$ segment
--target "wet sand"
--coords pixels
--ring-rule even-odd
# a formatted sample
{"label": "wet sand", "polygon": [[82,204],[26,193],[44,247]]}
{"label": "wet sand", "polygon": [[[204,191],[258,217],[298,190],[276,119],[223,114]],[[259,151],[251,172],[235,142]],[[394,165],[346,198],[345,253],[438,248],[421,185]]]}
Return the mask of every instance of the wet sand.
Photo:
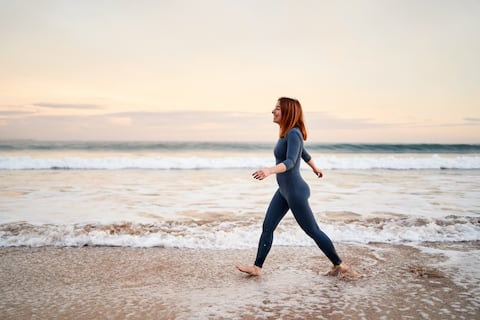
{"label": "wet sand", "polygon": [[[426,252],[407,246],[380,244],[358,245],[337,244],[337,249],[345,261],[363,276],[354,280],[325,276],[330,264],[316,247],[286,247],[274,246],[265,264],[262,277],[249,277],[237,271],[233,265],[252,262],[256,250],[201,250],[154,248],[106,247],[59,248],[55,247],[29,248],[0,248],[0,319],[476,319],[480,318],[480,299],[478,287],[478,271],[472,278],[467,274],[462,276],[462,266],[448,262],[446,256],[437,252],[448,250],[464,253],[477,252],[480,248],[478,241],[458,244],[429,244],[432,251]],[[471,255],[470,265],[476,268],[479,258]]]}

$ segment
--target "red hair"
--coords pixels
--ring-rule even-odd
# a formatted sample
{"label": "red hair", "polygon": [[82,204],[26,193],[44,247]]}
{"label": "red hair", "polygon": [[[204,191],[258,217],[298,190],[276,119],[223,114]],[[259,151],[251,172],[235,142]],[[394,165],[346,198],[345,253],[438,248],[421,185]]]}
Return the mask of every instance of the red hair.
{"label": "red hair", "polygon": [[286,137],[286,135],[292,128],[297,127],[301,132],[304,140],[308,139],[307,138],[307,133],[306,129],[302,110],[300,102],[296,99],[284,97],[278,99],[280,107],[281,112],[280,129],[280,138]]}

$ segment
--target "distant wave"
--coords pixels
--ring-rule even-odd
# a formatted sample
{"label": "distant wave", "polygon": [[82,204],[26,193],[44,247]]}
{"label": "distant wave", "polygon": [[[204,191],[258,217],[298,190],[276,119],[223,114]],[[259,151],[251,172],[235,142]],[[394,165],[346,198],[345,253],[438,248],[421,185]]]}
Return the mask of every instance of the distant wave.
{"label": "distant wave", "polygon": [[[140,169],[165,170],[217,169],[242,169],[263,167],[272,165],[272,157],[213,157],[209,158],[205,157],[51,157],[9,156],[0,158],[0,170],[50,170],[55,169],[92,170],[98,169],[109,170]],[[480,156],[467,155],[451,156],[432,155],[424,156],[403,156],[389,155],[379,156],[369,155],[357,156],[351,155],[343,157],[328,155],[316,159],[323,169],[344,170],[363,170],[380,169],[403,170],[444,169],[480,169]]]}
{"label": "distant wave", "polygon": [[[37,247],[42,246],[87,246],[167,247],[211,249],[255,248],[262,222],[257,219],[243,219],[238,221],[214,222],[175,222],[177,221],[147,224],[127,222],[115,224],[91,224],[57,225],[52,224],[34,225],[26,223],[11,223],[0,225],[0,247],[25,246]],[[395,243],[403,243],[476,241],[480,240],[480,218],[451,216],[441,219],[414,218],[408,217],[397,219],[355,219],[347,221],[319,221],[323,230],[338,242],[368,243],[372,242]],[[277,230],[275,242],[277,245],[296,246],[311,246],[315,243],[292,221],[283,221],[281,230]]]}
{"label": "distant wave", "polygon": [[[118,142],[64,141],[49,141],[15,140],[13,141],[0,141],[0,151],[62,151],[66,150],[87,151],[131,152],[144,151],[156,152],[203,151],[251,152],[260,151],[271,151],[275,142],[269,143],[227,142],[147,142],[143,141],[133,142],[120,141]],[[360,143],[356,144],[340,143],[324,144],[326,143],[311,143],[307,142],[306,145],[309,151],[324,153],[433,153],[437,154],[450,153],[467,154],[476,153],[480,153],[480,144],[390,144]]]}

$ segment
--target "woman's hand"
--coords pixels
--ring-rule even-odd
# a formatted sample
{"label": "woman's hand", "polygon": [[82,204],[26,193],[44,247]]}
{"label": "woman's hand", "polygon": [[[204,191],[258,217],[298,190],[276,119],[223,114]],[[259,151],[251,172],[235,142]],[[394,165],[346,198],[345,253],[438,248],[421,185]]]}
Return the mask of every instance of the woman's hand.
{"label": "woman's hand", "polygon": [[312,170],[314,173],[318,178],[322,178],[323,177],[323,173],[322,170],[317,167],[314,162],[312,158],[311,160],[306,163],[312,168]]}
{"label": "woman's hand", "polygon": [[270,168],[262,169],[260,169],[254,172],[252,175],[255,179],[262,180],[272,174],[276,174],[285,172],[287,169],[284,163],[280,163],[275,166]]}
{"label": "woman's hand", "polygon": [[253,178],[260,180],[262,180],[271,175],[271,170],[269,169],[259,169],[252,174]]}
{"label": "woman's hand", "polygon": [[314,167],[313,171],[318,178],[322,178],[323,177],[323,173],[321,169],[315,168]]}

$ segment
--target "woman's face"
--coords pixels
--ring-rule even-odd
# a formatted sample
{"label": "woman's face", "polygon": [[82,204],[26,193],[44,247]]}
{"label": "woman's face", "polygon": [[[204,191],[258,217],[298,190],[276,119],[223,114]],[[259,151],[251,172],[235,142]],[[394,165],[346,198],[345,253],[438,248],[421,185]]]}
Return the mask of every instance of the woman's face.
{"label": "woman's face", "polygon": [[280,103],[278,100],[275,107],[272,111],[273,117],[273,122],[279,124],[280,124],[281,118],[281,112]]}

